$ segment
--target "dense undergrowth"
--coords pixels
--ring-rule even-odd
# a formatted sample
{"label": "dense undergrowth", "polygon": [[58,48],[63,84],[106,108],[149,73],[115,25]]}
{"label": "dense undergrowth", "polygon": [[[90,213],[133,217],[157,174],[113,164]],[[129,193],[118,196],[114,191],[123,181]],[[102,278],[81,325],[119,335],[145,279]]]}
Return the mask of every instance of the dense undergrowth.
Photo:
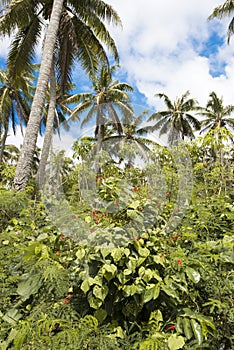
{"label": "dense undergrowth", "polygon": [[[178,189],[178,172],[167,149],[158,148],[156,152],[165,181],[164,192],[149,191],[147,180],[140,169],[127,167],[121,170],[114,164],[108,165],[96,179],[99,195],[119,209],[113,210],[95,209],[81,199],[77,178],[81,175],[80,165],[68,160],[64,163],[63,180],[65,199],[71,210],[60,222],[51,217],[51,206],[34,190],[33,182],[25,192],[15,193],[10,190],[13,171],[6,172],[9,165],[3,163],[1,168],[0,211],[1,220],[0,253],[0,349],[39,349],[90,349],[120,349],[153,350],[200,349],[221,350],[234,348],[234,271],[234,245],[233,228],[234,216],[233,193],[233,148],[227,148],[221,161],[213,158],[207,145],[203,149],[198,141],[186,146],[190,155],[193,173],[193,185],[191,197],[185,211],[177,205]],[[130,199],[125,206],[121,206],[125,191],[120,183],[127,177],[131,187]],[[79,231],[80,224],[81,219],[84,224]]]}

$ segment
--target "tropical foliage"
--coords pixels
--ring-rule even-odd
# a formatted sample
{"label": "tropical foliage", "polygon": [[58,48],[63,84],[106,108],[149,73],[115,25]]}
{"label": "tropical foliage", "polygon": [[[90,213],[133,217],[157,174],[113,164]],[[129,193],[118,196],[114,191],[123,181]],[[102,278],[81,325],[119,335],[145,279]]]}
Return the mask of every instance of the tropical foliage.
{"label": "tropical foliage", "polygon": [[[18,193],[17,197],[2,184],[0,210],[2,227],[1,250],[1,345],[3,349],[41,349],[45,348],[90,349],[128,349],[206,349],[232,348],[233,340],[233,221],[234,210],[232,201],[233,195],[231,180],[233,171],[232,148],[228,145],[225,149],[225,163],[222,168],[210,158],[208,145],[211,141],[202,138],[189,144],[184,143],[182,149],[187,149],[191,158],[194,177],[192,200],[185,213],[176,201],[179,181],[177,166],[169,149],[159,146],[155,149],[159,163],[164,172],[165,184],[162,194],[150,189],[140,168],[121,169],[118,164],[107,164],[101,176],[96,179],[98,196],[111,205],[94,210],[93,204],[82,198],[82,191],[77,189],[79,196],[74,196],[74,185],[83,173],[82,164],[65,167],[62,177],[65,181],[64,194],[71,211],[65,212],[65,203],[58,214],[63,215],[61,222],[55,220],[52,207],[58,205],[54,198],[47,207],[40,201],[31,199],[33,189]],[[127,177],[128,184],[121,188],[121,183]],[[82,221],[83,229],[79,228]]]}
{"label": "tropical foliage", "polygon": [[152,126],[148,127],[148,130],[152,131],[159,130],[159,135],[168,134],[168,143],[171,145],[176,142],[180,140],[184,140],[185,137],[192,139],[194,138],[194,130],[200,130],[200,124],[198,120],[190,113],[198,108],[196,100],[192,98],[188,98],[189,94],[189,90],[183,94],[181,98],[177,98],[173,103],[165,93],[160,93],[155,95],[163,99],[167,109],[162,111],[157,112],[150,116],[148,120],[149,122],[156,121]]}
{"label": "tropical foliage", "polygon": [[[234,105],[224,106],[222,98],[211,92],[206,106],[202,107],[186,92],[173,103],[165,93],[155,95],[164,100],[167,109],[154,112],[149,118],[147,110],[137,115],[131,103],[132,86],[114,79],[116,66],[111,66],[106,48],[110,50],[114,60],[118,61],[117,48],[105,25],[105,20],[120,25],[120,20],[114,9],[102,1],[72,0],[36,1],[3,1],[0,22],[0,33],[13,36],[6,71],[0,71],[0,267],[0,350],[40,350],[44,349],[97,350],[180,350],[232,350],[234,346],[234,255],[234,207],[233,177],[234,169],[233,126]],[[72,119],[78,121],[81,127],[90,123],[95,129],[94,136],[86,135],[74,141],[70,157],[66,156],[65,150],[50,153],[49,167],[46,164],[54,130],[59,131],[61,120],[66,127]],[[77,59],[91,79],[92,91],[72,95],[72,66]],[[6,143],[9,126],[28,125],[22,149]],[[42,60],[36,87],[33,61],[35,49],[44,26],[48,27],[43,46]],[[223,6],[217,7],[211,17],[221,17],[233,11],[233,1],[226,1]],[[148,133],[156,132],[169,138],[166,147],[154,142]],[[46,121],[43,151],[35,147],[40,126],[43,135]],[[229,27],[229,36],[233,31],[233,19]],[[201,129],[200,136],[195,133]]]}

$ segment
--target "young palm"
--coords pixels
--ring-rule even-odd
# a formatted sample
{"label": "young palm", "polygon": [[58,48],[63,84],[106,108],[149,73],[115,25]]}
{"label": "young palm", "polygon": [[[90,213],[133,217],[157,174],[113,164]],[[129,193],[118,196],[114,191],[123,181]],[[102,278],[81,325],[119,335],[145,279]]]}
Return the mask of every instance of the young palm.
{"label": "young palm", "polygon": [[0,31],[4,34],[9,34],[18,29],[18,31],[12,44],[8,62],[10,67],[15,75],[19,74],[20,70],[31,61],[37,43],[39,39],[43,23],[43,21],[49,19],[49,22],[44,43],[41,66],[35,95],[24,142],[17,167],[14,183],[14,187],[19,190],[23,189],[26,185],[29,179],[33,153],[35,149],[42,111],[46,93],[47,85],[50,75],[52,63],[55,55],[56,61],[56,66],[59,67],[59,78],[63,87],[65,82],[70,78],[71,70],[75,59],[80,60],[84,68],[88,70],[96,68],[99,60],[103,60],[107,62],[107,56],[102,45],[106,45],[111,51],[116,59],[118,55],[115,44],[104,24],[105,20],[119,25],[120,19],[111,6],[106,4],[100,0],[91,1],[83,0],[78,1],[72,0],[64,2],[63,0],[45,1],[34,1],[22,0],[21,2],[14,0],[11,4],[3,9],[3,14],[0,25]]}
{"label": "young palm", "polygon": [[[232,0],[228,0],[223,3],[223,4],[218,6],[214,9],[212,13],[209,17],[209,19],[212,19],[217,18],[221,19],[225,17],[228,17],[234,13],[234,1]],[[232,17],[230,24],[229,22],[228,31],[228,43],[229,43],[231,35],[233,35],[234,33],[234,17]]]}
{"label": "young palm", "polygon": [[8,70],[0,70],[0,134],[1,138],[0,155],[0,162],[2,161],[6,140],[9,130],[11,124],[12,129],[15,135],[16,129],[16,125],[20,124],[22,132],[22,126],[27,124],[28,119],[30,111],[30,106],[33,98],[32,94],[34,89],[32,83],[33,85],[34,76],[30,74],[24,72],[19,79],[13,80]]}
{"label": "young palm", "polygon": [[201,121],[201,133],[207,131],[216,129],[225,128],[227,129],[230,128],[234,130],[234,118],[230,117],[231,115],[234,111],[234,105],[230,105],[224,106],[223,103],[223,99],[222,97],[218,97],[215,92],[211,92],[209,96],[209,99],[205,108],[201,108],[198,114],[206,118]]}
{"label": "young palm", "polygon": [[162,93],[156,94],[159,98],[163,98],[165,104],[168,109],[152,114],[148,120],[149,122],[153,121],[156,123],[152,126],[148,126],[146,130],[153,132],[156,130],[159,130],[159,136],[168,133],[168,142],[170,146],[177,142],[185,139],[185,137],[192,139],[194,138],[194,130],[200,130],[200,122],[189,112],[197,110],[198,106],[196,100],[192,98],[188,98],[189,94],[189,90],[183,94],[181,98],[177,98],[173,103],[166,94]]}
{"label": "young palm", "polygon": [[133,115],[132,109],[129,103],[130,99],[128,92],[134,92],[133,88],[128,83],[121,83],[117,80],[113,80],[112,76],[116,68],[115,66],[110,67],[103,65],[100,69],[98,76],[92,76],[93,92],[81,93],[74,96],[67,100],[68,103],[78,103],[71,113],[70,118],[72,120],[79,118],[84,111],[88,111],[81,124],[81,126],[88,124],[94,117],[96,120],[95,137],[98,141],[99,148],[105,136],[107,128],[107,125],[112,125],[114,129],[119,135],[123,132],[120,115]]}

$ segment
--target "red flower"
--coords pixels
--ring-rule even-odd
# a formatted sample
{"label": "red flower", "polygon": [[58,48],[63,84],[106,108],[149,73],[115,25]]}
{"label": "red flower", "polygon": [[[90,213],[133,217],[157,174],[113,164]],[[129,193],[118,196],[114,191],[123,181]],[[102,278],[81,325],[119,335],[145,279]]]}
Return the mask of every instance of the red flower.
{"label": "red flower", "polygon": [[65,299],[63,303],[64,304],[69,304],[69,300]]}
{"label": "red flower", "polygon": [[76,215],[72,215],[72,219],[77,219],[77,216]]}
{"label": "red flower", "polygon": [[97,176],[96,179],[96,181],[99,181],[100,180]]}
{"label": "red flower", "polygon": [[60,237],[63,239],[65,238],[65,235],[63,234],[62,233]]}
{"label": "red flower", "polygon": [[140,237],[137,237],[136,240],[139,241],[140,239]]}
{"label": "red flower", "polygon": [[136,187],[133,188],[134,192],[135,192],[139,189]]}
{"label": "red flower", "polygon": [[183,263],[181,262],[183,261],[179,260],[177,261],[178,265],[181,265]]}
{"label": "red flower", "polygon": [[166,197],[170,197],[171,194],[168,192],[166,193]]}
{"label": "red flower", "polygon": [[177,234],[171,237],[174,239],[180,238],[179,237],[179,235]]}
{"label": "red flower", "polygon": [[96,212],[92,212],[93,217],[94,216],[98,216],[98,213]]}
{"label": "red flower", "polygon": [[60,253],[59,249],[58,251],[57,249],[56,254],[59,255]]}
{"label": "red flower", "polygon": [[175,330],[175,325],[170,325],[166,330],[166,332]]}
{"label": "red flower", "polygon": [[138,210],[141,211],[144,209],[142,207],[138,207]]}
{"label": "red flower", "polygon": [[92,227],[89,231],[92,233],[95,231]]}
{"label": "red flower", "polygon": [[94,223],[97,225],[100,223],[97,221]]}

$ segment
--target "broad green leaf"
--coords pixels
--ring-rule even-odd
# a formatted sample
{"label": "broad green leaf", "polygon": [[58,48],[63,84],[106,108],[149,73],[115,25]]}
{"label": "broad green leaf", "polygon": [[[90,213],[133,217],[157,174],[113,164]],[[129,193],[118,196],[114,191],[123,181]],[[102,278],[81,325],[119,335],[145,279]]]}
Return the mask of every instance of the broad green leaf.
{"label": "broad green leaf", "polygon": [[94,316],[96,317],[100,324],[105,320],[107,316],[107,312],[103,309],[99,309],[94,312]]}
{"label": "broad green leaf", "polygon": [[148,257],[150,253],[150,251],[146,248],[139,247],[138,250],[139,255],[143,257]]}
{"label": "broad green leaf", "polygon": [[199,272],[190,267],[186,267],[185,271],[188,277],[192,282],[197,283],[200,281],[201,276]]}
{"label": "broad green leaf", "polygon": [[108,293],[108,287],[104,286],[100,287],[100,286],[95,285],[93,289],[93,293],[95,297],[103,301],[104,301],[104,300],[106,297]]}
{"label": "broad green leaf", "polygon": [[23,297],[24,300],[28,299],[31,295],[37,293],[40,288],[42,283],[41,280],[41,276],[39,275],[32,275],[34,276],[29,276],[28,279],[25,280],[19,283],[16,291],[19,295]]}
{"label": "broad green leaf", "polygon": [[170,350],[175,350],[183,348],[183,347],[185,344],[184,338],[181,336],[176,335],[178,334],[175,334],[171,335],[168,339],[168,346]]}
{"label": "broad green leaf", "polygon": [[193,333],[190,321],[190,318],[184,317],[183,320],[183,330],[186,338],[189,340],[193,337]]}
{"label": "broad green leaf", "polygon": [[79,248],[77,252],[76,253],[77,258],[80,260],[85,256],[85,249],[83,248]]}
{"label": "broad green leaf", "polygon": [[103,276],[104,276],[107,281],[109,281],[115,277],[117,270],[117,269],[116,265],[112,264],[104,264],[102,267]]}
{"label": "broad green leaf", "polygon": [[160,285],[159,283],[157,284],[151,284],[147,285],[147,286],[144,293],[143,298],[143,303],[146,303],[153,299],[155,299],[154,300],[158,298],[160,291]]}
{"label": "broad green leaf", "polygon": [[161,288],[166,294],[174,298],[178,301],[180,301],[179,295],[178,295],[177,291],[168,285],[163,284]]}
{"label": "broad green leaf", "polygon": [[191,320],[191,326],[195,337],[199,345],[201,345],[203,341],[203,338],[202,329],[200,325],[196,320],[192,319]]}
{"label": "broad green leaf", "polygon": [[81,286],[81,290],[86,294],[87,292],[90,288],[95,282],[93,278],[91,277],[86,278],[82,283]]}
{"label": "broad green leaf", "polygon": [[113,248],[111,253],[111,257],[112,256],[115,263],[119,261],[119,259],[120,261],[124,253],[124,248],[120,247],[122,248],[117,247],[119,248]]}
{"label": "broad green leaf", "polygon": [[88,299],[88,300],[90,307],[94,308],[95,309],[99,309],[103,303],[102,300],[96,298],[92,296],[91,295]]}
{"label": "broad green leaf", "polygon": [[22,315],[19,311],[18,309],[13,308],[9,310],[8,310],[6,314],[3,316],[3,320],[7,322],[12,325],[15,325],[17,322],[22,316]]}

